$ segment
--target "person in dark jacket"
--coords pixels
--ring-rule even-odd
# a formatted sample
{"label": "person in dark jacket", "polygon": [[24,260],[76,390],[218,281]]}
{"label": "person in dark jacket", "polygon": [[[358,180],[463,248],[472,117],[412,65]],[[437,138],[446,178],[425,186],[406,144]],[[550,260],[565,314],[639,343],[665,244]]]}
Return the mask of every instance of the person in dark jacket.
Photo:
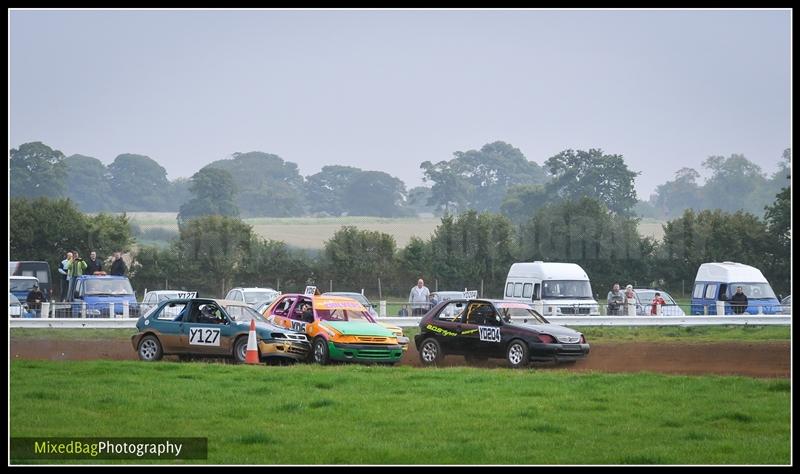
{"label": "person in dark jacket", "polygon": [[732,309],[734,314],[744,314],[748,306],[748,299],[746,295],[745,295],[741,286],[738,286],[735,293],[731,299],[731,303]]}
{"label": "person in dark jacket", "polygon": [[84,274],[88,275],[92,275],[98,272],[102,272],[103,270],[101,261],[97,257],[95,250],[90,253],[90,259],[86,262],[87,266]]}
{"label": "person in dark jacket", "polygon": [[114,252],[114,259],[111,266],[111,275],[124,276],[127,270],[125,263],[121,256],[120,252]]}
{"label": "person in dark jacket", "polygon": [[29,310],[33,311],[37,317],[41,308],[41,303],[45,300],[44,295],[37,284],[34,285],[27,295],[26,301],[27,301]]}

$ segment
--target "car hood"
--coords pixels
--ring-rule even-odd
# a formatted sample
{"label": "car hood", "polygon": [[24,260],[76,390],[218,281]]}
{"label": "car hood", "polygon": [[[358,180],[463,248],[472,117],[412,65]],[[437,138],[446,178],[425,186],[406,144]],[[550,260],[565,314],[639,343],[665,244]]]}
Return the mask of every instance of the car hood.
{"label": "car hood", "polygon": [[331,327],[338,331],[343,335],[355,335],[374,336],[393,337],[394,335],[391,331],[380,324],[357,321],[323,321],[321,324]]}
{"label": "car hood", "polygon": [[561,336],[578,336],[582,334],[570,328],[553,324],[535,324],[513,323],[510,325],[517,327],[551,335],[556,337]]}

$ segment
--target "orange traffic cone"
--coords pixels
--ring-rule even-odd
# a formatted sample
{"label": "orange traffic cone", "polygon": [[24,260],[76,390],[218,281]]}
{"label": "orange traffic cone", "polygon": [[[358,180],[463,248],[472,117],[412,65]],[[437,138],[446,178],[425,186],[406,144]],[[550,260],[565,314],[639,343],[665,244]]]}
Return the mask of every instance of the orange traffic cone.
{"label": "orange traffic cone", "polygon": [[247,346],[246,357],[246,364],[259,364],[259,356],[256,341],[255,320],[251,320]]}

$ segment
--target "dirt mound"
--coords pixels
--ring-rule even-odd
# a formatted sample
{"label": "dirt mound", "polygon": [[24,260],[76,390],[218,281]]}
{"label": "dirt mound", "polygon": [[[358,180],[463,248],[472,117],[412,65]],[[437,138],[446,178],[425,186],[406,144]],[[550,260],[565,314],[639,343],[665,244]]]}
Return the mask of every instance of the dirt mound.
{"label": "dirt mound", "polygon": [[[536,364],[536,369],[562,369],[574,371],[629,372],[647,371],[674,374],[705,374],[738,375],[757,377],[790,377],[790,342],[748,342],[690,343],[639,343],[593,344],[588,358],[570,365]],[[123,339],[107,340],[66,340],[12,339],[10,354],[11,359],[68,360],[136,360],[137,356],[129,341]],[[476,366],[489,368],[506,367],[503,359],[492,359],[482,363],[467,364],[462,356],[447,356],[444,361],[444,366]],[[418,353],[412,342],[400,365],[421,366]]]}

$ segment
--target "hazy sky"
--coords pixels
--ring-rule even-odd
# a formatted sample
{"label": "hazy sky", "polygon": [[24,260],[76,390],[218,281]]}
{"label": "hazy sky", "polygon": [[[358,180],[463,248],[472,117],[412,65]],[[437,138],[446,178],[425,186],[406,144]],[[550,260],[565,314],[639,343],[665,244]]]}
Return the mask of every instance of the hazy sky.
{"label": "hazy sky", "polygon": [[10,12],[10,147],[39,140],[69,155],[79,153],[110,163],[120,153],[148,154],[166,168],[171,179],[190,176],[206,164],[236,152],[265,151],[297,163],[303,176],[315,173],[325,164],[340,164],[385,171],[404,180],[409,188],[422,183],[421,161],[451,160],[453,152],[479,148],[487,142],[503,140],[521,149],[527,158],[540,164],[561,150],[597,148],[623,155],[631,169],[642,172],[636,184],[642,200],[683,166],[698,168],[706,156],[742,153],[771,173],[790,142],[790,11],[331,11],[16,11]]}

